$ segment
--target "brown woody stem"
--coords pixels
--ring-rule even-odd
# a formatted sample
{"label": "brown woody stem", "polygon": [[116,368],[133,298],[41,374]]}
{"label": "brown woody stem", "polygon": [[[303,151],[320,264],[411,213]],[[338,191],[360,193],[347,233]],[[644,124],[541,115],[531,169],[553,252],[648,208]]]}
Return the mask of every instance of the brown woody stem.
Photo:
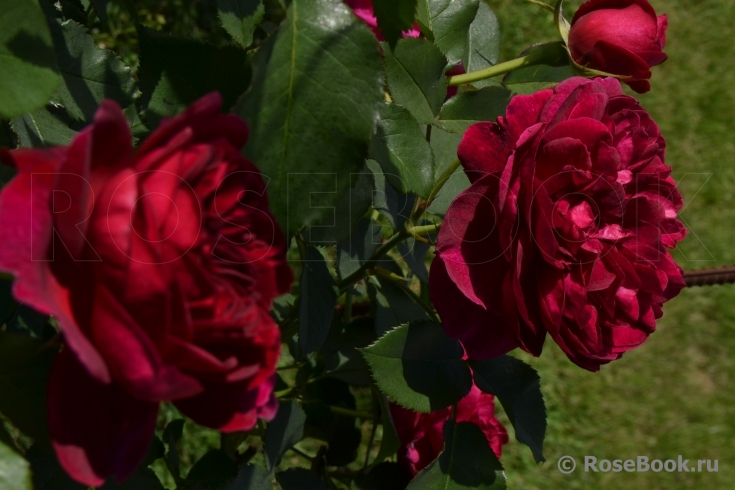
{"label": "brown woody stem", "polygon": [[727,267],[723,267],[690,271],[684,271],[684,278],[686,286],[690,287],[697,286],[707,286],[731,283],[735,283],[735,266],[731,266]]}

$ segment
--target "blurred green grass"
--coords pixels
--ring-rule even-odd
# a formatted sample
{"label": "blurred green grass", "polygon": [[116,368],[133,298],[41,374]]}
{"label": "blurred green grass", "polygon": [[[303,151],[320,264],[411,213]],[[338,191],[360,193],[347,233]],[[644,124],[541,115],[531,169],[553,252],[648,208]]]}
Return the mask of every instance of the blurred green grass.
{"label": "blurred green grass", "polygon": [[[571,364],[551,340],[541,358],[522,357],[540,371],[549,420],[545,450],[547,462],[537,467],[528,449],[513,440],[504,448],[503,463],[507,471],[510,489],[655,489],[734,488],[735,473],[735,392],[730,385],[735,376],[735,289],[730,285],[686,290],[666,305],[656,333],[641,347],[595,373],[588,373]],[[732,195],[735,188],[735,119],[735,32],[735,3],[721,0],[651,0],[656,11],[670,16],[666,51],[670,60],[653,69],[652,92],[637,97],[658,123],[667,139],[667,159],[687,204],[681,215],[691,232],[673,256],[686,270],[734,264],[735,212]],[[521,0],[489,0],[500,20],[503,60],[514,57],[530,43],[556,39],[551,13]],[[647,456],[651,459],[676,459],[679,454],[695,463],[699,459],[718,459],[718,473],[612,473],[585,473],[581,468],[584,454],[611,460]],[[564,476],[557,468],[557,460],[565,454],[578,459],[576,472]],[[565,2],[569,19],[581,0]]]}

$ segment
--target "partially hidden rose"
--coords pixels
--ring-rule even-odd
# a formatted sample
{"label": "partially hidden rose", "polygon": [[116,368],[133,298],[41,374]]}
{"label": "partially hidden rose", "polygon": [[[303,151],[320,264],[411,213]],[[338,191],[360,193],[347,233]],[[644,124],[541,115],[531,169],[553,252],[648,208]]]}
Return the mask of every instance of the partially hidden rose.
{"label": "partially hidden rose", "polygon": [[575,364],[593,371],[644,342],[655,329],[664,302],[676,296],[684,286],[682,272],[667,250],[685,237],[686,230],[676,215],[684,203],[664,161],[665,141],[653,120],[634,98],[623,95],[619,81],[613,78],[593,79],[574,77],[551,89],[512,98],[504,117],[470,126],[458,147],[458,155],[472,185],[458,196],[450,206],[438,236],[437,255],[431,267],[431,296],[448,334],[461,340],[471,360],[495,357],[518,347],[538,357],[548,333]]}
{"label": "partially hidden rose", "polygon": [[[375,15],[372,0],[344,0],[345,4],[352,9],[356,16],[364,22],[373,32],[380,42],[385,40],[385,39],[378,26],[377,19]],[[402,33],[402,37],[419,37],[420,31],[417,24],[414,24],[410,30]]]}
{"label": "partially hidden rose", "polygon": [[626,77],[626,83],[638,93],[644,93],[650,90],[651,67],[661,64],[667,59],[667,55],[662,51],[665,45],[668,23],[666,15],[657,16],[655,11],[647,0],[589,0],[580,6],[573,18],[568,39],[568,45],[572,58],[580,65],[596,70]]}
{"label": "partially hidden rose", "polygon": [[[419,413],[404,408],[396,404],[390,404],[389,407],[400,442],[397,458],[398,463],[409,477],[413,477],[437,458],[444,446],[443,426],[451,415],[451,408],[428,413]],[[502,424],[495,416],[494,396],[486,393],[473,385],[471,392],[457,403],[456,422],[472,422],[482,430],[489,445],[499,459],[504,445],[509,441],[507,432]]]}
{"label": "partially hidden rose", "polygon": [[[377,19],[374,12],[372,0],[344,0],[345,4],[352,9],[356,16],[364,22],[373,32],[379,41],[384,41],[385,39],[378,26]],[[402,38],[418,38],[421,34],[418,24],[414,23],[413,27],[409,30],[402,33]],[[445,75],[449,77],[466,73],[461,62],[459,64],[446,71]],[[454,86],[447,87],[447,100],[457,94],[458,87]]]}
{"label": "partially hidden rose", "polygon": [[202,98],[176,118],[166,120],[135,153],[125,116],[114,102],[103,101],[92,123],[66,147],[2,151],[2,161],[19,169],[17,175],[0,193],[0,269],[15,274],[14,295],[18,300],[55,317],[66,341],[53,366],[48,389],[48,419],[53,444],[62,467],[77,481],[97,487],[111,475],[124,480],[144,457],[152,438],[160,401],[173,401],[180,411],[200,424],[226,432],[248,430],[261,418],[271,420],[278,407],[273,391],[280,340],[279,329],[268,314],[273,298],[289,290],[293,277],[285,258],[285,240],[269,211],[263,178],[257,168],[239,153],[249,134],[246,123],[233,114],[220,114],[221,98],[215,93]]}

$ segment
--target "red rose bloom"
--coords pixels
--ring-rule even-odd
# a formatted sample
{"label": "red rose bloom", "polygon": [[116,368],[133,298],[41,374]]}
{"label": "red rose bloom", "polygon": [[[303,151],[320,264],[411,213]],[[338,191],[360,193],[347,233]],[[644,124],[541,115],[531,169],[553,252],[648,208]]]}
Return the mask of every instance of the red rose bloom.
{"label": "red rose bloom", "polygon": [[17,299],[56,318],[67,343],[53,365],[48,391],[49,423],[53,444],[62,465],[73,478],[87,485],[101,485],[110,474],[124,480],[143,458],[152,438],[159,402],[172,400],[181,411],[200,424],[225,431],[249,430],[259,418],[272,419],[278,404],[272,392],[280,343],[279,329],[268,313],[273,297],[288,291],[293,276],[285,260],[285,241],[269,211],[260,171],[238,153],[248,135],[247,125],[235,115],[220,115],[221,97],[213,93],[196,102],[180,116],[165,121],[134,154],[126,119],[115,102],[103,101],[92,123],[66,147],[4,151],[1,160],[18,168],[18,175],[0,192],[0,268],[16,275],[13,292]]}
{"label": "red rose bloom", "polygon": [[666,42],[667,15],[658,16],[647,0],[589,0],[580,6],[572,21],[568,39],[568,45],[572,58],[579,64],[597,70],[631,78],[625,82],[638,93],[644,93],[650,90],[650,68],[663,63],[668,57],[662,51]]}
{"label": "red rose bloom", "polygon": [[[422,470],[438,457],[444,446],[443,428],[451,413],[451,408],[428,413],[419,413],[404,408],[396,404],[390,404],[389,407],[397,432],[401,444],[397,454],[398,464],[412,477]],[[502,446],[509,441],[507,431],[494,414],[494,396],[486,393],[473,385],[470,393],[457,403],[456,422],[471,422],[478,426],[485,435],[489,445],[499,459],[502,454]]]}
{"label": "red rose bloom", "polygon": [[683,201],[664,161],[665,142],[656,124],[634,98],[622,94],[620,83],[614,78],[588,80],[577,76],[560,83],[555,89],[514,97],[498,123],[482,122],[468,128],[457,152],[472,185],[453,201],[438,235],[437,256],[431,267],[431,296],[448,334],[462,341],[470,359],[493,358],[518,347],[539,356],[547,331],[574,363],[593,371],[642,343],[655,329],[656,319],[662,315],[662,304],[677,295],[684,285],[681,270],[666,250],[684,238],[686,230],[676,218]]}

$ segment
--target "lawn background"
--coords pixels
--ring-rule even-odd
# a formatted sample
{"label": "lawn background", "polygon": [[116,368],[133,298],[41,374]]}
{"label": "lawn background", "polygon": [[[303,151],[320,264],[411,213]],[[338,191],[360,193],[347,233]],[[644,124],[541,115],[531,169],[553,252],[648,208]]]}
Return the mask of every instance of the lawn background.
{"label": "lawn background", "polygon": [[[731,384],[735,377],[735,287],[728,285],[687,289],[664,306],[664,314],[656,331],[643,346],[592,374],[571,364],[552,341],[547,341],[542,358],[520,355],[540,371],[549,418],[545,447],[546,463],[537,467],[528,449],[515,441],[504,447],[503,461],[511,489],[629,489],[664,490],[703,488],[718,489],[735,488],[735,393]],[[735,31],[735,3],[725,0],[651,0],[654,9],[669,16],[666,50],[669,60],[653,69],[652,88],[648,94],[636,96],[657,122],[667,140],[667,160],[687,204],[681,216],[691,233],[673,255],[685,270],[735,264],[735,208],[733,201],[735,186]],[[556,39],[551,13],[521,0],[489,0],[500,20],[503,59],[510,59],[531,42]],[[580,468],[584,454],[603,459],[627,459],[642,455],[655,459],[718,459],[718,473],[584,473]],[[571,475],[562,475],[557,468],[558,457],[569,454],[578,460],[578,469]],[[565,2],[569,19],[581,1]]]}

